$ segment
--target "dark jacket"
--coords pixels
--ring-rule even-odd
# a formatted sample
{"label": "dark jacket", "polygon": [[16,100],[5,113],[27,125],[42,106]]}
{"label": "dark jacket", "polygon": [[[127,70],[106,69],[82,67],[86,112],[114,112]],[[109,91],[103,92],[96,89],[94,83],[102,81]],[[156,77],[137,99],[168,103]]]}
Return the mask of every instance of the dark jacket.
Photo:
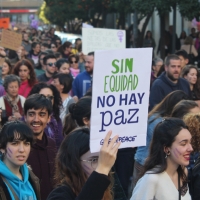
{"label": "dark jacket", "polygon": [[[37,200],[41,200],[40,193],[40,189],[39,180],[31,170],[29,168],[29,181],[33,188],[35,192],[37,199]],[[0,200],[12,200],[10,194],[6,185],[0,175]]]}
{"label": "dark jacket", "polygon": [[56,151],[56,145],[54,140],[46,136],[46,134],[43,134],[42,140],[37,139],[34,145],[33,145],[28,159],[27,162],[31,167],[35,175],[38,177],[40,181],[41,197],[42,200],[45,200],[49,194],[53,189],[54,183],[53,179],[54,177],[55,168],[54,167],[55,163]]}
{"label": "dark jacket", "polygon": [[189,178],[189,184],[190,192],[192,199],[193,200],[199,200],[200,198],[200,191],[199,193],[200,187],[200,157],[198,157],[197,161],[196,161],[194,166],[191,171]]}
{"label": "dark jacket", "polygon": [[47,200],[102,200],[105,190],[107,189],[110,183],[110,181],[106,175],[100,174],[95,171],[89,176],[89,177],[81,191],[79,195],[77,197],[74,193],[71,188],[67,185],[62,185],[53,190],[48,197]]}
{"label": "dark jacket", "polygon": [[157,104],[161,102],[164,98],[166,96],[170,93],[176,90],[181,90],[185,92],[189,97],[191,97],[191,93],[190,89],[189,84],[186,79],[180,78],[179,78],[177,83],[176,84],[169,80],[167,76],[166,77],[166,72],[163,72],[153,83],[152,87],[151,87],[149,104],[149,110],[153,110],[151,109]]}

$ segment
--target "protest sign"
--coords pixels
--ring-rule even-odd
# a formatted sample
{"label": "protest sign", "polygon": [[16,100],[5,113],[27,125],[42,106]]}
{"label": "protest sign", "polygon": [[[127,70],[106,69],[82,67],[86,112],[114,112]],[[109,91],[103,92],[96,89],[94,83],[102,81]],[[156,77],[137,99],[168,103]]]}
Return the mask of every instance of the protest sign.
{"label": "protest sign", "polygon": [[90,137],[90,148],[91,152],[98,152],[103,144],[103,139],[109,130],[113,131],[112,137],[119,134],[119,140],[121,144],[120,148],[142,146],[146,146],[146,140],[147,122],[149,98],[150,80],[152,57],[152,48],[141,48],[139,49],[109,50],[110,51],[95,51],[95,56],[93,77],[92,96],[91,130]]}
{"label": "protest sign", "polygon": [[88,54],[90,52],[98,50],[102,50],[121,49],[125,49],[126,45],[126,35],[124,30],[105,29],[97,28],[82,28],[82,50],[84,54]]}
{"label": "protest sign", "polygon": [[0,18],[0,28],[3,29],[1,28],[8,29],[10,25],[10,18]]}
{"label": "protest sign", "polygon": [[18,33],[15,33],[15,32],[3,29],[2,31],[1,42],[1,46],[2,46],[9,49],[17,51],[16,50],[21,46],[22,40],[22,35]]}

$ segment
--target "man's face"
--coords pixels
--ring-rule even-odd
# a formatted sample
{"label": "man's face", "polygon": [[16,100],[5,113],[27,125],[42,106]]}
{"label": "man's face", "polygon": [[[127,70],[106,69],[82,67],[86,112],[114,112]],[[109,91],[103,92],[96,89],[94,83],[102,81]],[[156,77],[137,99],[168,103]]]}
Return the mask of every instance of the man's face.
{"label": "man's face", "polygon": [[165,70],[168,77],[171,81],[177,81],[179,79],[181,71],[181,61],[179,60],[170,60],[170,62],[169,66],[165,66]]}
{"label": "man's face", "polygon": [[51,58],[47,60],[46,65],[46,70],[49,74],[53,75],[57,70],[56,63],[56,59],[52,58]]}
{"label": "man's face", "polygon": [[42,108],[44,109],[37,109],[39,110],[31,109],[28,110],[26,115],[25,116],[25,120],[27,124],[32,130],[35,136],[35,137],[39,137],[39,136],[43,135],[44,130],[47,124],[50,120],[50,115],[49,117],[48,112],[46,108]]}
{"label": "man's face", "polygon": [[92,56],[88,56],[88,54],[85,58],[85,68],[88,73],[92,74],[93,73],[94,61],[94,56],[90,55]]}
{"label": "man's face", "polygon": [[189,60],[184,58],[183,56],[179,55],[179,58],[181,62],[181,67],[182,69],[188,64]]}

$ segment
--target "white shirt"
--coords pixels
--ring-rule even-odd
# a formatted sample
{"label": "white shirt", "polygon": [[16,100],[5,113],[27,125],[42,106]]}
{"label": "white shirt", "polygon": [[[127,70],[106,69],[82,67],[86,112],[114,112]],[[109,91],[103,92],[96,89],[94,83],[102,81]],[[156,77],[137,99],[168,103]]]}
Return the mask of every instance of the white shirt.
{"label": "white shirt", "polygon": [[[137,182],[136,186],[133,191],[132,196],[130,200],[178,200],[179,198],[179,193],[177,189],[171,179],[167,173],[167,172],[164,171],[164,172],[157,174],[149,174],[152,172],[148,172]],[[181,196],[181,200],[191,200],[191,197],[189,193],[189,189],[188,187],[187,193],[183,196]]]}
{"label": "white shirt", "polygon": [[60,117],[62,122],[64,122],[64,119],[66,115],[67,111],[66,111],[69,100],[73,98],[71,96],[67,96],[69,97],[67,98],[63,101],[62,107],[63,106],[60,110]]}

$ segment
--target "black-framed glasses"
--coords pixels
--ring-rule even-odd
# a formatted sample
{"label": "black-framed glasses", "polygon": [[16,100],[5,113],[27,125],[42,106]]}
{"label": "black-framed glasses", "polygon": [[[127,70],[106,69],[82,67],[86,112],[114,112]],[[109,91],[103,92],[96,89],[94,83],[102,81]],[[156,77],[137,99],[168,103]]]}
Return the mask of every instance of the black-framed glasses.
{"label": "black-framed glasses", "polygon": [[71,64],[76,63],[78,63],[78,61],[70,61]]}
{"label": "black-framed glasses", "polygon": [[81,160],[81,161],[90,163],[92,168],[95,169],[96,169],[98,162],[98,157],[94,157],[96,158],[92,158],[91,160]]}
{"label": "black-framed glasses", "polygon": [[53,66],[56,67],[56,63],[47,63],[48,66],[53,67]]}

